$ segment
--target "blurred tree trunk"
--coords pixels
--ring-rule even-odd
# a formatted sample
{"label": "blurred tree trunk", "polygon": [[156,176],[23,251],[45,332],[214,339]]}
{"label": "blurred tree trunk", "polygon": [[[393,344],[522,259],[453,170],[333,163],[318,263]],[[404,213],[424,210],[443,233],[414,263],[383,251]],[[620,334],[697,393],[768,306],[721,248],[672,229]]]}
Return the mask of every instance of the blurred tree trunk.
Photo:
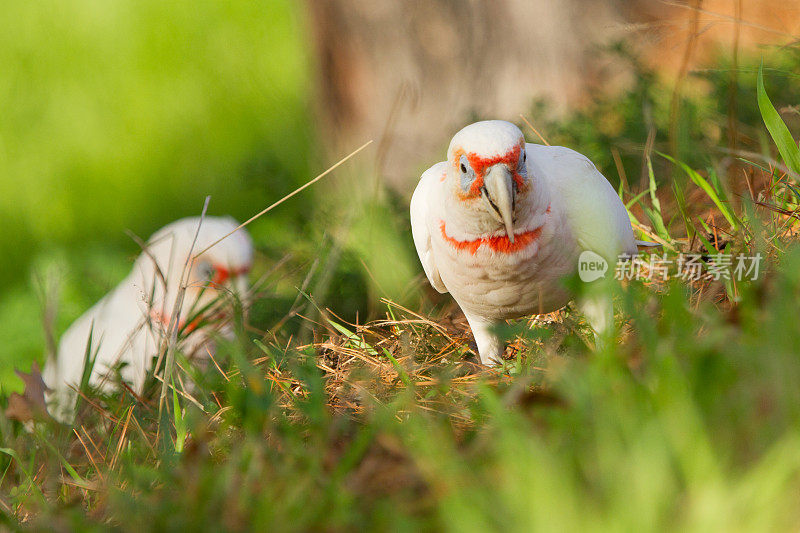
{"label": "blurred tree trunk", "polygon": [[408,0],[316,0],[308,2],[317,49],[318,105],[326,140],[335,139],[332,147],[343,149],[371,138],[378,142],[378,169],[392,187],[405,193],[414,185],[425,164],[441,160],[449,138],[466,123],[478,118],[503,118],[519,122],[519,113],[528,111],[535,98],[546,98],[557,113],[585,98],[590,87],[598,81],[603,67],[591,52],[598,44],[619,35],[623,21],[615,0]]}
{"label": "blurred tree trunk", "polygon": [[[598,52],[599,45],[624,39],[633,44],[646,62],[678,83],[694,68],[723,51],[769,43],[784,44],[800,31],[799,1],[765,0],[742,2],[738,0],[703,0],[701,13],[695,1],[616,0],[309,0],[311,27],[316,42],[318,109],[326,142],[339,153],[372,138],[379,143],[377,172],[396,190],[408,193],[426,166],[442,159],[449,138],[461,127],[474,119],[503,118],[520,123],[519,113],[529,113],[534,99],[545,98],[549,111],[558,114],[589,101],[599,91],[624,86],[631,74]],[[683,61],[688,48],[692,50],[690,62]],[[530,140],[537,140],[530,131],[525,131]],[[529,116],[535,126],[538,117]]]}

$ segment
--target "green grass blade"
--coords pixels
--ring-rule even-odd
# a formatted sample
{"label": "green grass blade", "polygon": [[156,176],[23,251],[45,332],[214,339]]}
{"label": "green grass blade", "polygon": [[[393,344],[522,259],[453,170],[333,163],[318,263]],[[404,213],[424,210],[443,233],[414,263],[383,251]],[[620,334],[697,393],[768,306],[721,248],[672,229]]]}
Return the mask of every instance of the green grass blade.
{"label": "green grass blade", "polygon": [[88,481],[81,476],[77,472],[62,454],[51,442],[48,438],[37,431],[37,435],[39,439],[59,460],[59,461],[70,476],[76,483],[85,486],[89,485]]}
{"label": "green grass blade", "polygon": [[627,209],[629,209],[634,205],[642,198],[650,192],[649,190],[645,190],[638,194],[630,200],[625,204]]}
{"label": "green grass blade", "polygon": [[673,193],[676,199],[676,203],[680,214],[684,222],[687,234],[687,237],[690,241],[694,234],[695,229],[691,221],[686,208],[686,202],[683,184],[675,180],[672,184]]}
{"label": "green grass blade", "polygon": [[387,358],[389,359],[395,369],[398,373],[403,383],[408,386],[412,384],[411,380],[408,374],[399,363],[395,357],[384,347],[382,349]]}
{"label": "green grass blade", "polygon": [[764,84],[763,73],[763,62],[759,69],[757,84],[757,98],[758,106],[765,124],[786,166],[797,175],[800,175],[800,149],[794,140],[786,125],[773,105],[766,92]]}
{"label": "green grass blade", "polygon": [[185,441],[188,435],[187,423],[185,417],[185,411],[181,409],[181,408],[177,393],[173,383],[172,389],[173,403],[174,421],[176,432],[175,452],[180,453],[183,451]]}
{"label": "green grass blade", "polygon": [[663,239],[668,242],[672,241],[663,219],[660,202],[656,195],[657,187],[651,160],[649,155],[646,160],[647,164],[649,179],[649,189],[648,189],[653,209],[643,206],[643,210],[650,220],[656,233]]}
{"label": "green grass blade", "polygon": [[740,223],[735,215],[732,211],[727,203],[722,200],[717,192],[711,184],[696,171],[684,163],[675,159],[664,153],[658,152],[660,155],[681,168],[693,182],[705,192],[727,220],[733,230],[738,229]]}
{"label": "green grass blade", "polygon": [[36,482],[30,470],[26,466],[18,454],[17,451],[11,448],[4,447],[0,447],[0,454],[4,454],[7,455],[17,462],[20,469],[24,475],[28,484],[38,496],[44,499],[44,495],[40,487]]}
{"label": "green grass blade", "polygon": [[702,232],[697,232],[697,236],[703,245],[709,255],[714,255],[720,253],[709,240],[704,236]]}
{"label": "green grass blade", "polygon": [[344,326],[328,318],[328,321],[334,328],[347,337],[350,342],[357,348],[365,350],[372,355],[378,355],[378,352],[374,348],[355,333]]}

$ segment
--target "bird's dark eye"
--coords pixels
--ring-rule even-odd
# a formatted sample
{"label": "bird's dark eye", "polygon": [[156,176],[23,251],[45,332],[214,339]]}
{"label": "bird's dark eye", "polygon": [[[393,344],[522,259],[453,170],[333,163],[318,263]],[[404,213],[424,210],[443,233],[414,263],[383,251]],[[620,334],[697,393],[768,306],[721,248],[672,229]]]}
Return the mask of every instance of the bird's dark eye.
{"label": "bird's dark eye", "polygon": [[210,279],[214,273],[214,268],[211,264],[206,262],[203,262],[198,265],[197,269],[198,277],[203,280]]}
{"label": "bird's dark eye", "polygon": [[475,178],[475,173],[473,169],[469,164],[469,162],[466,156],[462,155],[460,159],[460,165],[459,165],[461,172],[460,179],[460,183],[461,187],[464,191],[468,191],[472,185]]}

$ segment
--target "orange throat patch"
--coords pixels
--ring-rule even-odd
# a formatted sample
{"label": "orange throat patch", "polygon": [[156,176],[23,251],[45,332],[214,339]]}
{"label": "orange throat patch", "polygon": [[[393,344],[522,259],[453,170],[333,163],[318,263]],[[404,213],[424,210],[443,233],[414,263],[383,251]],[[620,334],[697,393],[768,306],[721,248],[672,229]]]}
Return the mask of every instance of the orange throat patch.
{"label": "orange throat patch", "polygon": [[487,237],[481,237],[476,239],[461,241],[448,236],[446,232],[446,225],[445,221],[440,221],[440,229],[442,236],[446,242],[459,251],[465,250],[469,251],[471,255],[475,255],[481,246],[485,246],[495,252],[500,253],[510,254],[518,252],[526,248],[538,240],[542,231],[542,226],[519,234],[514,234],[514,242],[512,243],[507,235]]}

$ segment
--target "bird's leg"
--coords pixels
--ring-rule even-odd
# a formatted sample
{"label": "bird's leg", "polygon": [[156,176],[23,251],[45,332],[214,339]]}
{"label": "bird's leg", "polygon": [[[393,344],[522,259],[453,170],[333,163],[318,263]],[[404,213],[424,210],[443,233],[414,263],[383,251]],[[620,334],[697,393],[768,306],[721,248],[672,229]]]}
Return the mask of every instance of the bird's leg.
{"label": "bird's leg", "polygon": [[465,314],[474,336],[478,349],[480,359],[482,364],[489,366],[501,363],[505,347],[501,339],[494,333],[493,328],[499,323],[497,322]]}

